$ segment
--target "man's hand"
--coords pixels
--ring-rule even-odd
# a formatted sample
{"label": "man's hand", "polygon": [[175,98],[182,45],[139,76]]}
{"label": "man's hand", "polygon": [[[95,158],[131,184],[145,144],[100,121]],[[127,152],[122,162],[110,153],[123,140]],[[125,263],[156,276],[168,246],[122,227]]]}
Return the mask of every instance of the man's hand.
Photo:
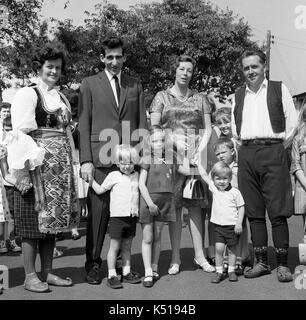
{"label": "man's hand", "polygon": [[242,232],[242,224],[238,223],[235,225],[234,232],[235,230],[235,234],[240,235]]}
{"label": "man's hand", "polygon": [[149,209],[150,215],[155,216],[159,214],[159,210],[158,206],[153,203],[153,204],[149,206]]}
{"label": "man's hand", "polygon": [[85,163],[84,162],[81,166],[80,173],[81,171],[81,178],[83,179],[87,182],[91,184],[93,179],[94,169],[93,163],[89,162]]}

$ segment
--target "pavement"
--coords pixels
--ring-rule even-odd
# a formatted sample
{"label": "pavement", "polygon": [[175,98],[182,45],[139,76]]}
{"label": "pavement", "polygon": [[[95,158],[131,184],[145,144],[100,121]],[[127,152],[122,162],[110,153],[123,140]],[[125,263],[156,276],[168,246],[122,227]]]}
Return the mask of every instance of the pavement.
{"label": "pavement", "polygon": [[[303,286],[298,274],[294,275],[294,281],[289,283],[279,283],[276,277],[276,261],[272,246],[269,222],[269,259],[273,269],[272,274],[255,279],[246,279],[242,275],[237,283],[231,283],[227,279],[219,284],[210,284],[212,274],[206,273],[194,266],[193,261],[194,254],[190,235],[188,227],[184,227],[182,231],[181,255],[182,259],[181,271],[178,275],[172,276],[167,274],[171,255],[168,226],[164,228],[162,239],[162,250],[160,258],[160,271],[161,279],[151,288],[145,288],[140,284],[124,284],[124,288],[115,290],[106,286],[107,267],[106,258],[109,242],[109,238],[107,234],[102,252],[103,263],[102,268],[103,280],[100,285],[90,285],[86,283],[84,266],[85,260],[85,236],[86,230],[84,221],[80,226],[81,239],[74,241],[69,234],[65,234],[65,240],[57,242],[57,246],[60,250],[64,250],[64,256],[54,259],[54,273],[62,277],[71,277],[74,283],[73,287],[66,288],[60,287],[50,287],[52,292],[40,294],[27,291],[23,289],[24,273],[21,254],[11,253],[0,255],[0,264],[6,265],[9,269],[9,289],[4,290],[0,300],[117,300],[145,300],[149,301],[156,300],[270,300],[306,300],[306,278]],[[289,263],[292,273],[299,264],[298,249],[298,244],[301,240],[303,234],[302,217],[294,216],[289,219],[290,237]],[[144,272],[141,254],[141,227],[137,224],[137,230],[132,249],[132,268],[143,276]],[[38,256],[36,263],[38,270],[40,264]]]}

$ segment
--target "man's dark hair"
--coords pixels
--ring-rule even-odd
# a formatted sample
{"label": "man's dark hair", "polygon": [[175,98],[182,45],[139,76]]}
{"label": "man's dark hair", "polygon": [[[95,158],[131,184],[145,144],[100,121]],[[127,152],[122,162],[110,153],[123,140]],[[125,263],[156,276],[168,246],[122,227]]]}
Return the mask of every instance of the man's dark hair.
{"label": "man's dark hair", "polygon": [[105,57],[105,53],[106,49],[111,49],[122,48],[122,53],[124,56],[126,48],[125,44],[121,38],[119,37],[113,37],[115,36],[107,38],[102,42],[102,46],[101,55],[102,53]]}
{"label": "man's dark hair", "polygon": [[240,64],[242,67],[242,60],[250,56],[258,56],[260,58],[260,62],[264,65],[266,62],[266,56],[264,52],[258,49],[250,49],[245,51],[244,51],[240,58]]}

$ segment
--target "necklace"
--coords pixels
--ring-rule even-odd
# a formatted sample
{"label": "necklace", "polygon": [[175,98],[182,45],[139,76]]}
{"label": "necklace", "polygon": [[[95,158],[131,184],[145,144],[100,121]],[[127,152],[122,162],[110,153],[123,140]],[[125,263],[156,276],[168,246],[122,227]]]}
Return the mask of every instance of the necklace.
{"label": "necklace", "polygon": [[173,90],[176,97],[179,101],[184,102],[188,99],[189,93],[189,89],[187,89],[187,91],[185,95],[183,95],[179,93],[178,92],[176,89],[177,88],[172,88],[175,90]]}

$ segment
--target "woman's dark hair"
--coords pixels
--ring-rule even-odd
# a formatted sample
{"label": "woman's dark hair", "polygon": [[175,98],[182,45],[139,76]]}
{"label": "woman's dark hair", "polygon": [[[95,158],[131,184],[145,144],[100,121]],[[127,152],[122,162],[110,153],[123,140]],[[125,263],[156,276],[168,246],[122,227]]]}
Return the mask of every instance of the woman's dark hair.
{"label": "woman's dark hair", "polygon": [[37,49],[32,60],[32,67],[36,74],[47,60],[52,60],[61,59],[62,61],[62,66],[61,70],[63,74],[65,72],[66,62],[66,53],[63,45],[62,43],[53,41],[55,42],[50,42],[48,43],[43,47]]}
{"label": "woman's dark hair", "polygon": [[179,55],[172,64],[171,67],[170,72],[172,77],[174,77],[177,69],[179,66],[181,61],[182,62],[188,62],[192,63],[193,67],[193,74],[195,71],[196,65],[196,61],[191,56],[187,55]]}
{"label": "woman's dark hair", "polygon": [[122,48],[122,53],[124,56],[126,47],[124,42],[123,41],[120,37],[113,37],[115,36],[107,38],[102,42],[101,55],[102,53],[105,57],[105,50],[108,49],[113,49]]}

